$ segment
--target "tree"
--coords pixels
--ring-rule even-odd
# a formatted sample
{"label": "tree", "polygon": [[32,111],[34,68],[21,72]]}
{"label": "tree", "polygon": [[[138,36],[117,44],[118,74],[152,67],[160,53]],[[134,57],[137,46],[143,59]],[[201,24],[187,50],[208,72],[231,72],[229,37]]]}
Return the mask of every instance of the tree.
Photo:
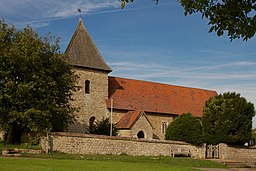
{"label": "tree", "polygon": [[[125,7],[126,3],[133,2],[135,1],[133,0],[118,0],[121,1],[121,8],[123,9]],[[156,6],[158,4],[159,0],[151,0],[154,1],[156,2]]]}
{"label": "tree", "polygon": [[172,140],[183,141],[196,145],[202,145],[204,141],[203,140],[202,129],[202,125],[199,119],[189,113],[184,113],[186,114],[181,115],[174,119],[175,120],[171,123],[169,125],[166,132],[165,138],[168,140]]}
{"label": "tree", "polygon": [[202,119],[203,129],[206,141],[208,144],[212,144],[225,143],[231,145],[242,145],[247,142],[252,138],[252,119],[255,114],[255,109],[253,103],[247,102],[245,98],[241,97],[240,94],[233,92],[232,93],[228,92],[223,94],[218,95],[212,98],[207,101],[203,110],[203,115]]}
{"label": "tree", "polygon": [[[93,123],[90,123],[88,133],[93,134],[104,135],[108,135],[109,137],[110,133],[110,128],[111,124],[109,120],[109,118],[103,118],[101,121],[97,122],[97,121]],[[114,124],[112,124],[112,135],[115,136],[119,133],[118,132]]]}
{"label": "tree", "polygon": [[[210,27],[209,32],[215,31],[218,36],[222,36],[226,31],[231,41],[235,39],[241,38],[246,41],[254,36],[256,31],[256,17],[255,13],[256,7],[256,0],[177,0],[183,6],[185,11],[184,14],[187,15],[187,14],[200,13],[202,14],[202,18],[208,19]],[[125,2],[133,2],[133,0],[122,0],[122,9],[125,5]]]}
{"label": "tree", "polygon": [[4,20],[0,20],[0,25],[0,105],[0,128],[7,133],[7,137],[6,141],[9,143],[20,143],[20,138],[23,133],[36,132],[57,131],[61,131],[67,128],[68,124],[72,122],[74,108],[71,107],[69,101],[71,99],[72,91],[76,91],[75,81],[76,77],[68,64],[64,62],[62,55],[60,55],[58,43],[60,41],[49,35],[44,37],[43,39],[28,26],[22,30],[17,31],[14,25],[10,24],[6,24]]}
{"label": "tree", "polygon": [[208,25],[211,25],[209,32],[215,31],[219,37],[224,34],[226,30],[231,41],[237,38],[241,38],[246,41],[254,36],[256,31],[256,17],[255,13],[256,7],[256,1],[254,0],[202,0],[204,1],[196,0],[193,1],[189,0],[179,0],[180,4],[184,7],[185,15],[190,14],[196,13],[198,12],[202,14],[202,18],[210,19]]}

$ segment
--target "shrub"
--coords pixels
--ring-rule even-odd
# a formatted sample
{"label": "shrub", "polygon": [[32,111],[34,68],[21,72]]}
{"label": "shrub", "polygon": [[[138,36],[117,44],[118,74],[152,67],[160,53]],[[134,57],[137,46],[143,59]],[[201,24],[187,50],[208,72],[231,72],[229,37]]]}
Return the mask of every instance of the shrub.
{"label": "shrub", "polygon": [[[109,137],[110,133],[110,128],[111,122],[110,124],[109,118],[103,118],[101,121],[97,122],[97,121],[91,124],[90,124],[89,128],[88,133],[93,134],[104,135],[108,135]],[[118,132],[114,124],[112,124],[112,135],[115,136],[119,133]]]}
{"label": "shrub", "polygon": [[171,140],[182,141],[196,145],[201,145],[203,144],[202,125],[199,119],[193,116],[189,113],[186,113],[182,115],[175,118],[173,122],[169,124],[168,128],[167,129],[165,137],[167,140]]}

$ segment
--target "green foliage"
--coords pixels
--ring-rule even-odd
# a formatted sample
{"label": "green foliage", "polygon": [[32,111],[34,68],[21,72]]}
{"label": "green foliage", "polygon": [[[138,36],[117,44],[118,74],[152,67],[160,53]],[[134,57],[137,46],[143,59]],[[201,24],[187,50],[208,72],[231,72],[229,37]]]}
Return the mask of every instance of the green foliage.
{"label": "green foliage", "polygon": [[221,94],[212,98],[207,101],[203,110],[204,114],[202,120],[205,137],[207,143],[212,144],[225,143],[231,145],[242,145],[247,142],[252,138],[252,119],[255,114],[255,109],[253,104],[249,102],[244,98],[234,92]]}
{"label": "green foliage", "polygon": [[[135,1],[133,0],[118,0],[121,1],[121,9],[123,9],[125,7],[126,3],[133,2]],[[153,0],[151,1],[156,1],[156,4],[158,4],[159,0]]]}
{"label": "green foliage", "polygon": [[0,22],[0,105],[0,128],[7,132],[7,141],[11,143],[19,143],[21,135],[25,132],[36,132],[57,131],[61,131],[66,128],[68,124],[72,122],[74,109],[70,105],[69,101],[71,98],[72,91],[76,89],[75,82],[76,78],[70,67],[63,59],[59,52],[59,40],[49,35],[42,38],[28,26],[22,30],[18,31],[16,30],[14,25],[7,25],[3,19]]}
{"label": "green foliage", "polygon": [[202,125],[199,119],[198,119],[189,113],[184,113],[186,114],[181,115],[174,119],[175,120],[171,123],[169,125],[166,132],[165,138],[169,140],[183,141],[196,145],[202,145],[203,143],[202,129]]}
{"label": "green foliage", "polygon": [[255,14],[256,6],[256,1],[246,0],[223,0],[219,1],[215,0],[193,0],[195,1],[187,0],[177,0],[183,6],[185,11],[185,15],[190,14],[196,13],[198,12],[202,14],[202,18],[206,18],[209,19],[209,23],[207,24],[211,26],[209,32],[215,31],[218,36],[222,36],[226,30],[231,41],[234,39],[241,38],[246,41],[254,36],[256,31],[256,18]]}
{"label": "green foliage", "polygon": [[[135,0],[121,0],[121,10],[122,9],[125,7],[126,3],[133,2]],[[119,1],[120,1],[120,0],[119,0]]]}
{"label": "green foliage", "polygon": [[255,143],[256,141],[256,128],[252,130],[252,138],[254,141]]}
{"label": "green foliage", "polygon": [[[101,121],[97,122],[97,121],[93,123],[90,123],[88,133],[93,134],[104,135],[108,135],[109,137],[110,133],[110,128],[111,124],[109,118],[103,118]],[[118,132],[114,124],[112,124],[112,135],[114,136],[118,135]]]}

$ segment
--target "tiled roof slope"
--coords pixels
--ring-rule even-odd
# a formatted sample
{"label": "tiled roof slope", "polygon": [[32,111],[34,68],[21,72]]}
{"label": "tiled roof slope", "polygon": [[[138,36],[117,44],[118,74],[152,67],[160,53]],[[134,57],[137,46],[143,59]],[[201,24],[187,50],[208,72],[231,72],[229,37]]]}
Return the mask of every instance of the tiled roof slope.
{"label": "tiled roof slope", "polygon": [[85,27],[81,18],[80,18],[76,29],[66,50],[65,53],[67,62],[74,66],[88,68],[106,71],[111,72],[112,70],[105,62],[98,50],[87,31]]}
{"label": "tiled roof slope", "polygon": [[180,115],[184,113],[189,112],[195,116],[202,117],[202,110],[205,103],[208,99],[218,94],[214,91],[192,88],[170,85],[144,81],[121,78],[115,77],[109,77],[109,99],[107,103],[109,109],[110,107],[110,99],[113,99],[113,109],[132,110],[142,110],[146,112],[151,112],[169,114],[176,114]]}
{"label": "tiled roof slope", "polygon": [[133,125],[135,122],[139,117],[140,116],[142,111],[138,110],[136,111],[129,111],[124,115],[123,116],[118,123],[117,122],[116,128],[121,129],[130,129]]}

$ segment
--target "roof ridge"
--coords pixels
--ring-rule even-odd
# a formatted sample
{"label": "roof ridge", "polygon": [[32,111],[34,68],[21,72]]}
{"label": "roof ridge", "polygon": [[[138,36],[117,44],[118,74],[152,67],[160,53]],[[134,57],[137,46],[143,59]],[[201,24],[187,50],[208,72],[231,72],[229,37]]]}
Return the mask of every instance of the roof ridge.
{"label": "roof ridge", "polygon": [[167,83],[155,82],[154,81],[142,80],[130,78],[119,77],[113,76],[109,76],[107,77],[122,79],[134,81],[149,83],[154,84],[162,85],[171,86],[185,88],[194,89],[198,90],[209,91],[216,92],[215,90],[211,90],[202,88],[193,87],[185,86],[175,85]]}

